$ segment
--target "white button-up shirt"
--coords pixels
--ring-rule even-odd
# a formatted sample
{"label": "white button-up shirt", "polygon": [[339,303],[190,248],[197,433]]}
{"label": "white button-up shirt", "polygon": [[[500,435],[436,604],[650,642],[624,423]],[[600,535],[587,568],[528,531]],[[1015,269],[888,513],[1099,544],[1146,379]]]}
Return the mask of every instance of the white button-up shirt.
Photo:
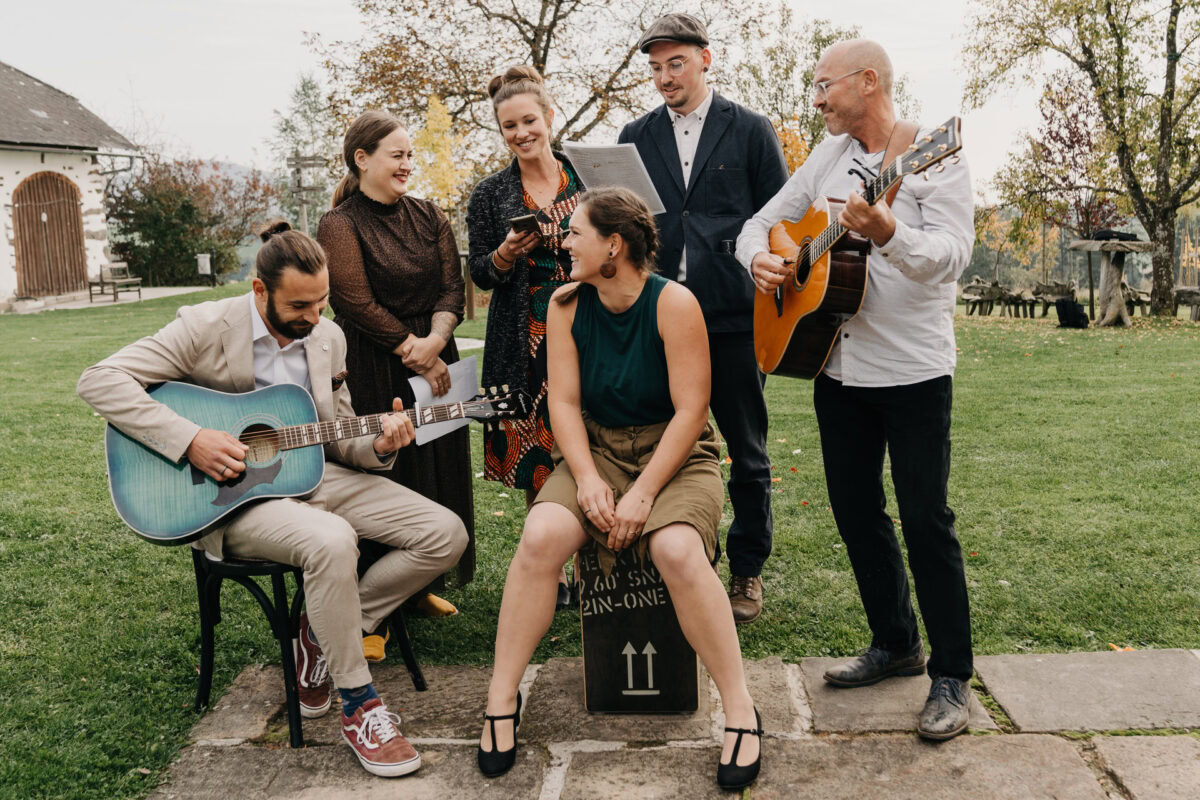
{"label": "white button-up shirt", "polygon": [[312,390],[305,348],[306,338],[291,341],[286,347],[281,348],[264,321],[258,310],[254,294],[250,293],[248,297],[252,311],[251,316],[255,388],[259,388],[280,383],[292,383],[302,386],[311,394]]}
{"label": "white button-up shirt", "polygon": [[[671,109],[668,109],[673,126],[676,144],[681,166],[685,191],[688,186],[699,139],[713,99],[713,93],[710,88],[706,97],[696,109],[686,115],[682,115]],[[682,283],[686,280],[686,244],[681,251],[677,280]]]}
{"label": "white button-up shirt", "polygon": [[[896,232],[884,247],[872,247],[868,259],[868,283],[860,313],[843,326],[823,372],[848,386],[873,387],[905,385],[953,374],[957,359],[953,323],[957,280],[970,260],[974,241],[973,198],[967,162],[962,158],[957,165],[946,163],[945,171],[906,176],[891,208],[896,219]],[[867,154],[856,139],[843,135],[824,139],[779,192],[744,226],[737,240],[736,257],[748,271],[757,252],[769,251],[768,232],[781,219],[799,220],[818,197],[848,198],[850,191],[861,191],[859,178],[848,173],[856,158],[878,171],[883,153]],[[921,130],[918,139],[931,131]]]}

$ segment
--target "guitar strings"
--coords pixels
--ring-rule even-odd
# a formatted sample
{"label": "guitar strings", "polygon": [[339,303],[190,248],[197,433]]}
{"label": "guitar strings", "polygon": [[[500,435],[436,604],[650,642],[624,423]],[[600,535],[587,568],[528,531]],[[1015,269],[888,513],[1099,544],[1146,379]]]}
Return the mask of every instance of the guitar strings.
{"label": "guitar strings", "polygon": [[[288,433],[312,425],[317,426],[318,430],[333,434],[336,430],[335,426],[366,419],[368,425],[378,424],[383,414],[375,414],[329,421],[319,421],[315,423],[306,423],[242,435],[238,440],[244,443],[277,442],[287,436],[300,434]],[[468,409],[483,405],[484,401],[466,401],[461,404],[464,412]],[[417,409],[409,408],[401,411],[415,423],[421,424],[415,417]],[[461,418],[447,416],[443,419],[436,419],[441,415],[435,412],[435,422],[448,421]],[[438,411],[447,407],[442,405]],[[448,404],[455,406],[460,404]]]}

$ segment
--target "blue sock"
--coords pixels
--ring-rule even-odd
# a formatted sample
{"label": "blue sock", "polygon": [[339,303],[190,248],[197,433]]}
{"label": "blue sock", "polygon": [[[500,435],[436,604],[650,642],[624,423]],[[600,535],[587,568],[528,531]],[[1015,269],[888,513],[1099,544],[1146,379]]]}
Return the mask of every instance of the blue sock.
{"label": "blue sock", "polygon": [[342,712],[346,717],[353,716],[357,709],[370,700],[378,698],[378,694],[371,683],[361,687],[350,689],[338,689],[342,702]]}

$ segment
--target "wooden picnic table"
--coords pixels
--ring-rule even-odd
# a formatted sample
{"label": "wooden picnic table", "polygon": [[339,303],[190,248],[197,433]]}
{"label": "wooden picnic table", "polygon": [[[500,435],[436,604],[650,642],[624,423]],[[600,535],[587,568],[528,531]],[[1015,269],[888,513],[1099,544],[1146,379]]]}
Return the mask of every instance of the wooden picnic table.
{"label": "wooden picnic table", "polygon": [[1085,252],[1099,252],[1101,256],[1100,312],[1097,316],[1096,326],[1131,325],[1131,317],[1122,288],[1122,283],[1125,255],[1129,253],[1150,252],[1154,246],[1152,242],[1109,240],[1092,240],[1073,240],[1067,249]]}

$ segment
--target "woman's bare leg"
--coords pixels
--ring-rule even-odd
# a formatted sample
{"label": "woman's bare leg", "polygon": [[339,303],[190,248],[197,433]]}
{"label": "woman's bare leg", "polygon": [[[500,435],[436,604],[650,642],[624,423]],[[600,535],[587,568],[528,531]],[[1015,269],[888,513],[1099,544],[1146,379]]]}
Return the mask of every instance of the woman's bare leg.
{"label": "woman's bare leg", "polygon": [[[539,490],[529,489],[525,490],[525,497],[527,506],[527,510],[532,508],[536,499]],[[560,570],[558,583],[569,585],[565,571],[565,564]]]}
{"label": "woman's bare leg", "polygon": [[[561,505],[544,501],[530,509],[516,554],[508,569],[497,629],[493,672],[488,692],[487,713],[493,715],[509,714],[514,710],[520,681],[537,645],[548,630],[553,619],[558,573],[565,561],[585,543],[587,535],[573,514]],[[497,748],[508,751],[513,745],[513,725],[497,722]],[[485,725],[481,737],[481,746],[486,750],[492,750],[490,725]]]}
{"label": "woman's bare leg", "polygon": [[[746,687],[738,638],[728,598],[722,583],[706,557],[701,538],[692,526],[673,523],[649,534],[650,554],[670,593],[682,631],[712,677],[721,696],[727,726],[750,729],[756,728],[753,702]],[[759,755],[759,741],[757,737],[743,736],[737,759],[738,766],[750,765]],[[737,734],[726,733],[721,761],[728,762]]]}

